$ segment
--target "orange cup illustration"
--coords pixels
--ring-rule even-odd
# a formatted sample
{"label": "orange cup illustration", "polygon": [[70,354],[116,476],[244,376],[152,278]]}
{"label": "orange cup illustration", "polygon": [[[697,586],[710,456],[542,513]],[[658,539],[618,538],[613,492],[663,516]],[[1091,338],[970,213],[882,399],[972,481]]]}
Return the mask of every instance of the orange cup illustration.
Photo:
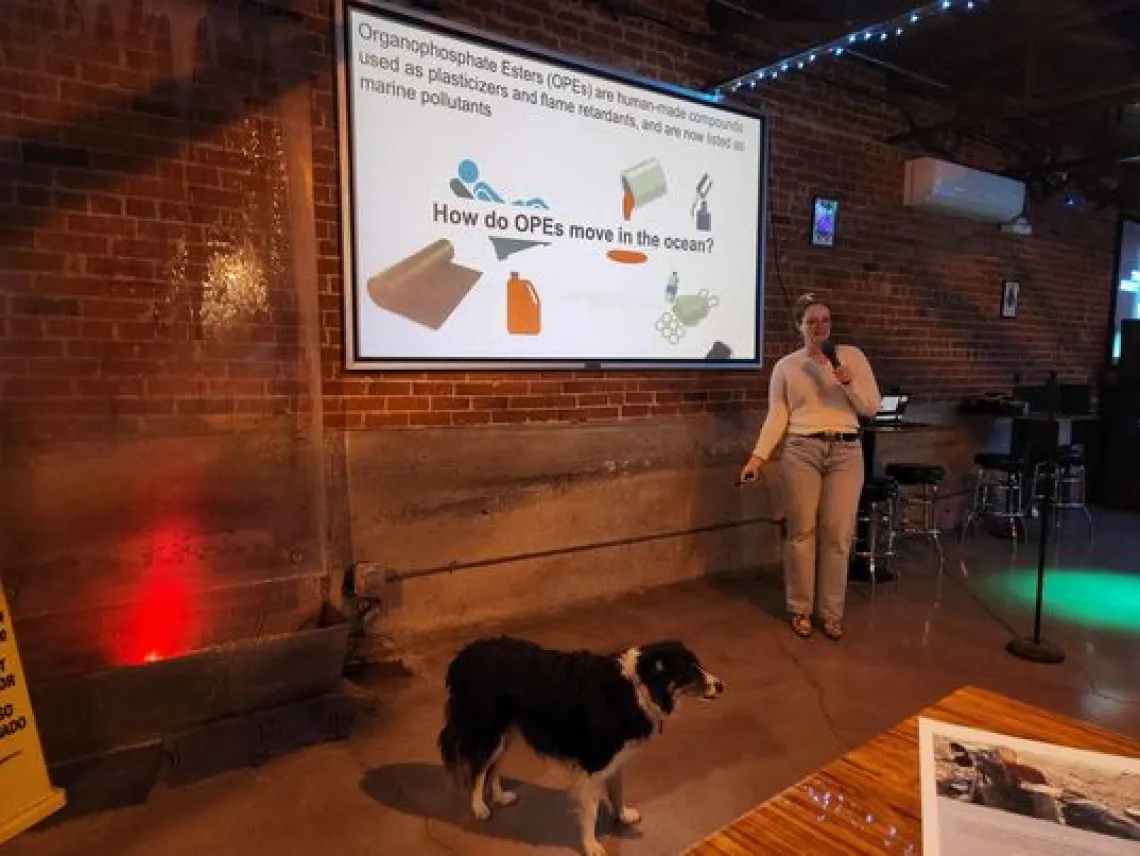
{"label": "orange cup illustration", "polygon": [[512,272],[507,283],[507,324],[509,333],[513,335],[537,335],[541,333],[541,300],[532,282],[521,278],[517,272]]}

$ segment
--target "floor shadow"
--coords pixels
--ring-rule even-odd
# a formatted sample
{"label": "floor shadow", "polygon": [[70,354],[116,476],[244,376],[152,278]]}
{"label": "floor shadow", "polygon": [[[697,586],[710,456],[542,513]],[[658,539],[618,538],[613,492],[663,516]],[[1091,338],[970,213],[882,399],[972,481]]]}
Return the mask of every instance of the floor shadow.
{"label": "floor shadow", "polygon": [[[482,822],[471,815],[468,796],[457,788],[441,766],[427,763],[400,763],[370,769],[362,779],[362,790],[377,803],[403,814],[435,821],[472,834],[538,847],[576,847],[579,838],[572,799],[565,791],[503,777],[504,787],[518,793],[518,802],[512,807],[492,806],[492,818]],[[637,830],[618,826],[604,805],[599,811],[598,836],[639,837]]]}

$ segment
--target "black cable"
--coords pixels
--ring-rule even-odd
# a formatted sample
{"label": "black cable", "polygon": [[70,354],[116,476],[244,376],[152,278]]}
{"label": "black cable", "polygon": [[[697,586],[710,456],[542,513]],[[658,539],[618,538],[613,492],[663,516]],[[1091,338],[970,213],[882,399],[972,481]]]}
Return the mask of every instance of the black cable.
{"label": "black cable", "polygon": [[[771,202],[769,198],[767,206],[769,210],[767,218],[772,251],[775,282],[785,303],[786,312],[785,317],[794,337],[796,333],[792,311],[794,306],[794,301],[789,294],[783,276],[780,264],[781,248],[780,238],[776,231],[776,226],[774,218],[771,213]],[[769,162],[769,173],[768,188],[772,187],[771,165]]]}

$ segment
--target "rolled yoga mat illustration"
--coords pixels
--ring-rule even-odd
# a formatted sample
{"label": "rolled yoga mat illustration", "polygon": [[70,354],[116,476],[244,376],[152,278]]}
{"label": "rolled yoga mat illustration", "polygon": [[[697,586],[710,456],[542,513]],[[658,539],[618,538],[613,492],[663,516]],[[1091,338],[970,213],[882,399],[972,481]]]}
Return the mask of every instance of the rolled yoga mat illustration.
{"label": "rolled yoga mat illustration", "polygon": [[375,305],[437,331],[462,302],[483,273],[453,263],[454,248],[450,241],[441,238],[368,280],[368,292]]}

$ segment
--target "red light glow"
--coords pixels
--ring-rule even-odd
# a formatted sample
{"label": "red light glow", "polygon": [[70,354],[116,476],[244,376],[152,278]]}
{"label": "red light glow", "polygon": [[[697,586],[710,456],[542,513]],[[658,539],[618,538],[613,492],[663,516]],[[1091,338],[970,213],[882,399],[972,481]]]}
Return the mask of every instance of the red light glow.
{"label": "red light glow", "polygon": [[196,540],[183,521],[172,521],[161,525],[150,533],[150,555],[148,564],[117,638],[114,660],[119,665],[133,665],[156,662],[186,653],[197,642],[199,617],[194,602],[193,581],[197,574],[197,562],[194,549]]}

